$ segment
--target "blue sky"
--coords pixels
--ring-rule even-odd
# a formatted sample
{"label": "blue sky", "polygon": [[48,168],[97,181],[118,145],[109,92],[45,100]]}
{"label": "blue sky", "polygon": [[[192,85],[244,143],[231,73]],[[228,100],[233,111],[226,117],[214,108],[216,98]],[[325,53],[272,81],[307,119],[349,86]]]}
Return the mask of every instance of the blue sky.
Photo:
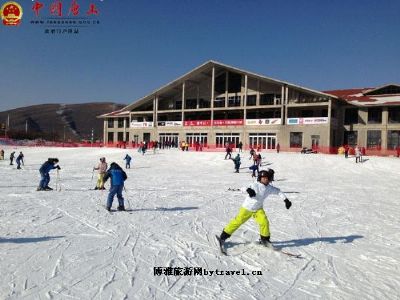
{"label": "blue sky", "polygon": [[[154,0],[77,0],[83,11],[93,2],[98,8],[101,14],[96,18],[101,24],[80,29],[80,34],[45,34],[44,29],[49,27],[30,24],[34,17],[31,0],[18,0],[24,10],[22,24],[17,27],[0,26],[0,111],[30,105],[46,103],[76,103],[109,101],[128,104],[180,76],[208,60],[214,60],[260,74],[318,90],[373,87],[391,83],[400,83],[400,0],[375,1],[369,0],[324,1],[318,0],[277,1],[259,0]],[[51,16],[45,7],[41,13],[41,18]],[[65,13],[72,0],[63,0]],[[46,7],[56,0],[40,0]],[[0,0],[1,7],[7,0]]]}

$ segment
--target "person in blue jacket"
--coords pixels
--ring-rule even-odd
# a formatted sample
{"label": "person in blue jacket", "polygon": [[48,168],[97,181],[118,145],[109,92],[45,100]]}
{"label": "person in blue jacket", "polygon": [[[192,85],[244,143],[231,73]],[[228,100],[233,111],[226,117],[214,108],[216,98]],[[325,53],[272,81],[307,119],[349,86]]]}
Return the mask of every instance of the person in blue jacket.
{"label": "person in blue jacket", "polygon": [[24,156],[22,152],[23,151],[21,151],[16,160],[17,165],[17,169],[21,169],[21,162],[22,164],[23,166],[24,164],[24,159],[23,161]]}
{"label": "person in blue jacket", "polygon": [[48,186],[48,185],[50,181],[50,177],[49,173],[52,169],[56,169],[61,170],[60,166],[56,165],[59,161],[57,158],[48,158],[48,160],[44,163],[42,165],[39,170],[41,177],[41,179],[37,191],[47,191],[54,190]]}
{"label": "person in blue jacket", "polygon": [[106,182],[110,177],[111,179],[111,184],[107,200],[106,208],[109,212],[110,211],[115,194],[117,195],[119,205],[117,209],[121,211],[125,211],[124,203],[124,199],[122,195],[122,191],[124,186],[124,182],[127,178],[127,175],[117,163],[113,162],[110,166],[104,177],[104,182]]}
{"label": "person in blue jacket", "polygon": [[125,161],[126,159],[126,168],[130,168],[130,164],[132,157],[127,154],[126,155],[124,159]]}
{"label": "person in blue jacket", "polygon": [[239,173],[239,169],[241,164],[240,154],[237,154],[235,158],[231,158],[231,159],[234,163],[235,169],[235,173]]}

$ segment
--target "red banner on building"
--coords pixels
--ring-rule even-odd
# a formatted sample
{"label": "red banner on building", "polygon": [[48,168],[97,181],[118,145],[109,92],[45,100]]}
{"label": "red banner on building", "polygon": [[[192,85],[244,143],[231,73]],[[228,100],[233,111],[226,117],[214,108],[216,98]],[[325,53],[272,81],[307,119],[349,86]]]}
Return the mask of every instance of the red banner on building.
{"label": "red banner on building", "polygon": [[242,119],[225,119],[223,120],[213,120],[212,124],[211,121],[212,120],[200,120],[184,121],[184,126],[211,126],[211,124],[214,126],[239,126],[244,125],[244,120]]}
{"label": "red banner on building", "polygon": [[211,126],[211,120],[193,120],[191,121],[184,121],[184,126]]}
{"label": "red banner on building", "polygon": [[223,119],[225,120],[213,120],[213,126],[234,126],[239,125],[239,126],[244,124],[244,120],[242,119],[227,119],[229,120]]}

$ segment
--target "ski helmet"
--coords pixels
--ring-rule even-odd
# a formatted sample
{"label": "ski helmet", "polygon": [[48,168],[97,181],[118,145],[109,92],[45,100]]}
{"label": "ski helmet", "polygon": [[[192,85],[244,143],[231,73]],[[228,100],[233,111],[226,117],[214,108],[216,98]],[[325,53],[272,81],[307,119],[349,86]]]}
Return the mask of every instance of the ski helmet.
{"label": "ski helmet", "polygon": [[257,181],[260,181],[261,177],[267,177],[269,181],[273,181],[274,179],[274,171],[273,169],[270,169],[266,170],[261,170],[258,174]]}

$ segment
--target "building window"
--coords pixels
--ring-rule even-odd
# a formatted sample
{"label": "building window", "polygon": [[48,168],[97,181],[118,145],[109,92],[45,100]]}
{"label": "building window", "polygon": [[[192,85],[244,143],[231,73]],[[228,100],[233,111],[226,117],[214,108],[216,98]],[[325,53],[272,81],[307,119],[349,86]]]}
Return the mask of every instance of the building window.
{"label": "building window", "polygon": [[241,96],[229,96],[228,99],[228,106],[231,107],[235,107],[240,106],[241,98]]}
{"label": "building window", "polygon": [[225,107],[225,97],[216,97],[214,101],[214,107]]}
{"label": "building window", "polygon": [[227,146],[228,145],[233,145],[234,148],[239,142],[240,138],[240,134],[238,133],[216,133],[216,147],[219,148],[223,148]]}
{"label": "building window", "polygon": [[123,141],[123,132],[118,132],[118,134],[117,138],[118,142]]}
{"label": "building window", "polygon": [[207,138],[207,133],[187,133],[186,136],[186,140],[189,145],[192,146],[196,147],[197,146],[207,146],[208,141],[207,143],[208,136]]}
{"label": "building window", "polygon": [[367,133],[367,148],[380,148],[381,146],[381,131],[379,130],[368,130]]}
{"label": "building window", "polygon": [[345,114],[344,123],[346,125],[354,124],[358,124],[358,109],[356,108],[349,108],[345,110]]}
{"label": "building window", "polygon": [[196,109],[197,107],[197,99],[186,99],[185,102],[185,109]]}
{"label": "building window", "polygon": [[118,118],[118,128],[123,128],[124,126],[124,118]]}
{"label": "building window", "polygon": [[109,118],[107,124],[108,122],[108,128],[113,128],[114,126],[114,119]]}
{"label": "building window", "polygon": [[228,75],[228,93],[239,93],[241,90],[241,82],[242,78],[241,74],[233,73],[229,72]]}
{"label": "building window", "polygon": [[390,130],[389,132],[388,130],[387,143],[387,148],[393,150],[400,146],[400,131],[398,130]]}
{"label": "building window", "polygon": [[247,98],[246,105],[249,106],[256,106],[256,95],[248,95]]}
{"label": "building window", "polygon": [[400,123],[400,108],[398,107],[393,107],[388,109],[388,122],[392,124],[395,123]]}
{"label": "building window", "polygon": [[345,131],[344,134],[344,144],[353,147],[356,145],[357,145],[358,133],[357,131]]}
{"label": "building window", "polygon": [[260,105],[274,105],[274,96],[276,95],[272,94],[262,94],[260,97]]}
{"label": "building window", "polygon": [[301,148],[302,146],[302,137],[303,133],[301,132],[290,132],[290,148]]}
{"label": "building window", "polygon": [[199,108],[210,108],[210,101],[208,100],[206,100],[202,98],[200,98],[199,101]]}
{"label": "building window", "polygon": [[381,124],[382,122],[382,108],[368,108],[368,123],[371,124]]}
{"label": "building window", "polygon": [[108,135],[108,143],[113,143],[114,141],[114,136],[113,132],[109,132]]}
{"label": "building window", "polygon": [[302,110],[300,113],[300,117],[306,118],[310,117],[314,117],[314,112],[311,110]]}

